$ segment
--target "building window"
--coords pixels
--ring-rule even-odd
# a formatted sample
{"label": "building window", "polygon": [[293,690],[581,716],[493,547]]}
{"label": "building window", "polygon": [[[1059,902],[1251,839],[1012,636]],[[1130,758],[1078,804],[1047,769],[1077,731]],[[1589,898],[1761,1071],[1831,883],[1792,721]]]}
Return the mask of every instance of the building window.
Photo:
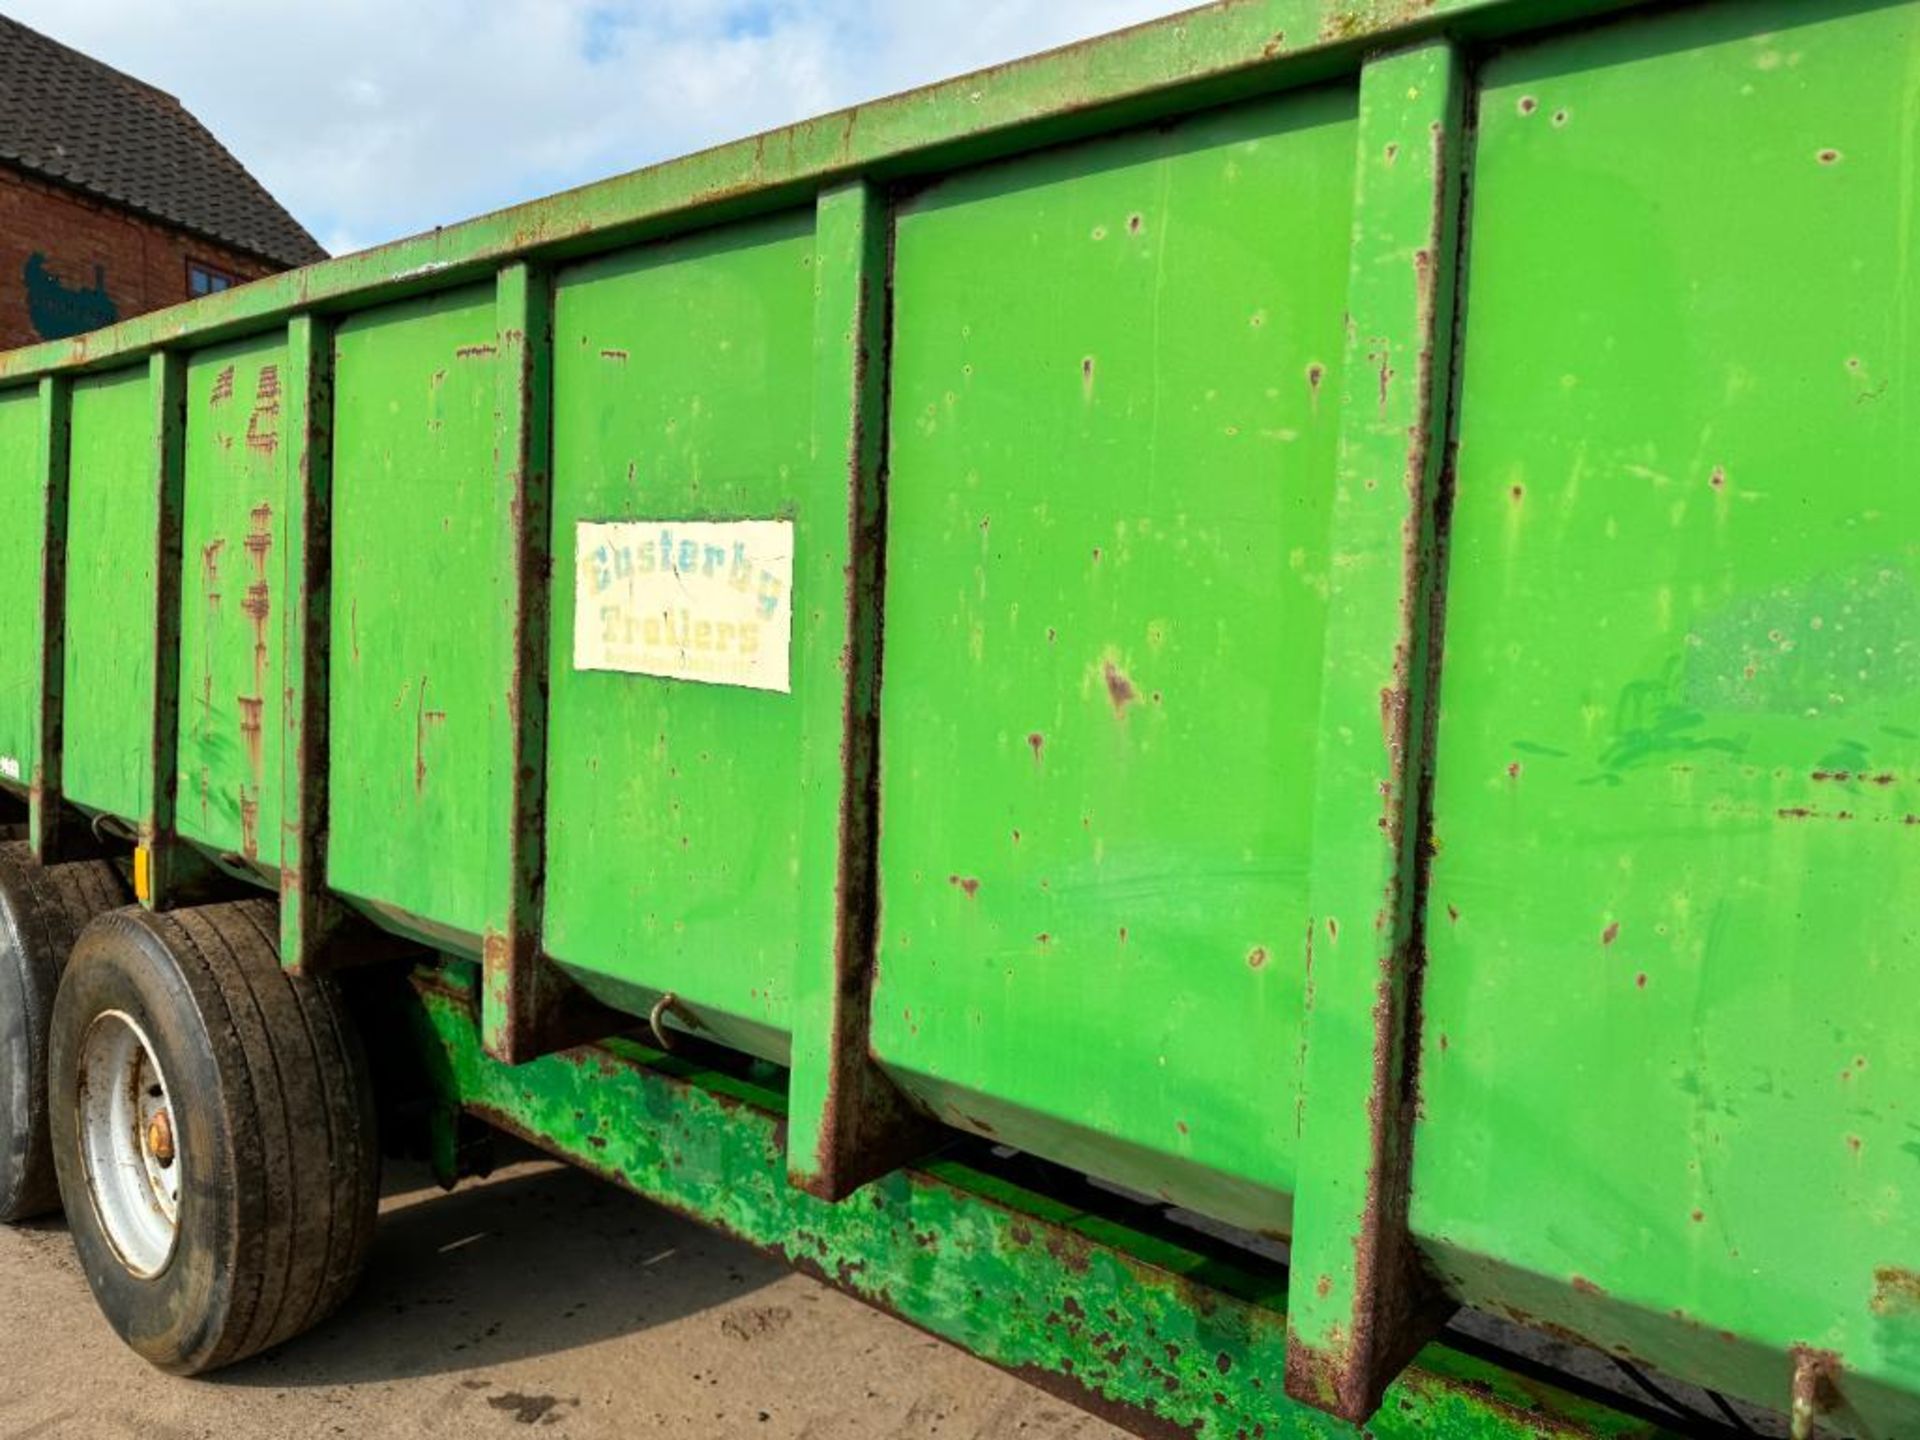
{"label": "building window", "polygon": [[191,296],[198,297],[226,290],[240,282],[237,276],[204,263],[190,260],[187,264],[188,289]]}

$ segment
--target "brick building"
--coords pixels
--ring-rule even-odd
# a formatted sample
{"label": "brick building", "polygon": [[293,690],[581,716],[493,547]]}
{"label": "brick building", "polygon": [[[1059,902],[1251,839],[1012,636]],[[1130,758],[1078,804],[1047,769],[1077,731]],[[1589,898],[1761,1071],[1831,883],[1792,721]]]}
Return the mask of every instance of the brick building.
{"label": "brick building", "polygon": [[322,248],[206,129],[171,96],[4,17],[0,17],[0,350],[68,335],[325,257]]}

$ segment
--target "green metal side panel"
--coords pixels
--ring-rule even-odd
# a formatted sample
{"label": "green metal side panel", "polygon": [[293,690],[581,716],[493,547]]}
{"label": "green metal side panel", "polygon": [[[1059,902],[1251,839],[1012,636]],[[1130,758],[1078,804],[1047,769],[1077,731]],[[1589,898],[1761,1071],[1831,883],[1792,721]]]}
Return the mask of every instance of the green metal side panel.
{"label": "green metal side panel", "polygon": [[1414,1224],[1461,1294],[1486,1305],[1530,1313],[1784,1409],[1796,1348],[1834,1373],[1837,1430],[1887,1436],[1920,1434],[1920,681],[1920,8],[1768,2],[1677,13],[1513,51],[1485,68],[1475,178],[1458,473],[1440,731]]}
{"label": "green metal side panel", "polygon": [[41,456],[43,413],[38,389],[29,385],[0,392],[0,789],[23,794],[31,781],[37,742],[41,688],[40,588],[45,520],[44,473]]}
{"label": "green metal side panel", "polygon": [[134,822],[145,819],[153,789],[150,709],[155,663],[155,570],[159,496],[155,462],[154,413],[146,364],[76,381],[72,388],[64,684],[64,791],[69,801]]}
{"label": "green metal side panel", "polygon": [[495,530],[502,520],[494,482],[496,311],[491,290],[458,291],[350,318],[336,331],[329,732],[331,742],[329,884],[343,894],[475,950],[487,909],[485,886],[489,816],[490,717],[508,701],[495,632]]}
{"label": "green metal side panel", "polygon": [[281,423],[285,346],[278,335],[200,352],[189,360],[182,543],[179,773],[176,824],[182,837],[276,868],[280,860],[283,685],[281,681],[283,561],[281,544],[286,485]]}
{"label": "green metal side panel", "polygon": [[[621,253],[561,272],[556,281],[554,388],[554,593],[549,761],[546,949],[608,1002],[644,1012],[665,991],[707,1032],[762,1055],[784,1060],[800,911],[799,870],[808,845],[833,849],[839,791],[804,794],[797,782],[805,744],[837,745],[847,516],[845,455],[812,456],[813,237],[810,211],[675,243]],[[765,520],[796,519],[795,620],[790,694],[648,675],[575,669],[576,527],[583,521]]]}
{"label": "green metal side panel", "polygon": [[[147,903],[186,901],[206,867],[175,840],[286,865],[288,963],[320,969],[363,954],[342,900],[404,935],[489,961],[481,1037],[464,966],[422,980],[444,1096],[1080,1398],[1205,1435],[1641,1434],[1649,1428],[1429,1346],[1364,1431],[1285,1397],[1359,1416],[1453,1297],[1867,1440],[1920,1436],[1920,314],[1920,4],[1913,0],[1228,0],[1207,10],[748,141],[1,360],[0,432],[0,789],[34,779],[36,847],[54,857],[91,844],[64,802],[139,822]],[[575,668],[576,526],[614,520],[791,522],[798,529],[791,694]],[[891,1168],[926,1140],[914,1104],[953,1126],[1290,1242],[1297,1270],[1234,1268],[942,1161]],[[666,1019],[795,1069],[791,1139],[782,1098],[622,1042],[586,1046],[671,997]],[[1449,336],[1455,160],[1468,181],[1461,347]]]}
{"label": "green metal side panel", "polygon": [[1317,90],[955,177],[909,202],[898,221],[882,724],[881,929],[873,1024],[874,1053],[947,1121],[1264,1230],[1286,1229],[1294,1150],[1306,887],[1355,144],[1353,92]]}

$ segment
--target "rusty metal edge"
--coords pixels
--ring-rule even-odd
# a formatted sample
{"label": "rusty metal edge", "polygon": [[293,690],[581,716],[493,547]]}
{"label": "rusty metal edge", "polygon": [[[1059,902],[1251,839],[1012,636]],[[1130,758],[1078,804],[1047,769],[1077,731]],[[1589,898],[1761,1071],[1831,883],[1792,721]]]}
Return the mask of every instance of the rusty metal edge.
{"label": "rusty metal edge", "polygon": [[287,523],[282,566],[282,766],[281,779],[280,952],[283,965],[300,974],[323,968],[329,940],[341,925],[341,912],[326,893],[330,543],[333,350],[331,327],[322,316],[294,315],[287,328],[289,433],[294,449],[285,475]]}
{"label": "rusty metal edge", "polygon": [[[153,665],[146,759],[150,771],[147,813],[138,819],[139,843],[145,859],[135,867],[137,899],[151,910],[171,908],[183,859],[174,829],[177,781],[181,612],[180,600],[185,482],[186,357],[177,350],[157,350],[148,357],[149,402],[152,408],[152,477],[155,488],[154,578],[150,598],[154,607],[149,631]],[[145,885],[138,883],[144,869]]]}
{"label": "rusty metal edge", "polygon": [[63,375],[47,375],[39,381],[41,469],[44,506],[40,553],[39,693],[34,755],[30,757],[29,820],[30,847],[35,860],[45,865],[61,858],[64,800],[63,772],[64,738],[64,646],[71,412],[71,381]]}
{"label": "rusty metal edge", "polygon": [[1118,123],[1136,123],[1354,71],[1367,49],[1448,31],[1491,39],[1661,0],[1222,0],[1204,7],[751,137],[556,195],[144,315],[92,333],[0,354],[0,386],[56,371],[110,365],[169,343],[201,344],[271,328],[304,309],[343,310],[480,279],[514,256],[556,258],[806,200],[821,186],[864,172],[898,179],[1075,138]]}
{"label": "rusty metal edge", "polygon": [[[786,1186],[780,1159],[786,1125],[777,1094],[633,1044],[588,1047],[513,1070],[487,1057],[479,1045],[478,1000],[468,964],[422,965],[404,990],[410,1030],[444,1102],[689,1219],[732,1235],[881,1310],[1142,1436],[1299,1434],[1327,1440],[1359,1432],[1284,1398],[1279,1384],[1286,1316],[1256,1295],[1273,1288],[1209,1261],[1206,1237],[1139,1231],[952,1159],[901,1171],[864,1193],[858,1206],[829,1206]],[[1128,1347],[1101,1324],[1139,1318],[1118,1313],[1047,1318],[1059,1348],[1042,1363],[1013,1362],[967,1343],[967,1326],[953,1308],[967,1289],[958,1276],[989,1243],[975,1225],[939,1268],[960,1267],[943,1281],[926,1273],[928,1254],[946,1255],[914,1197],[926,1197],[1005,1232],[1065,1296],[1078,1296],[1093,1308],[1093,1284],[1117,1277],[1160,1314],[1192,1317],[1198,1338],[1238,1336],[1238,1359],[1201,1346],[1199,1371],[1177,1385],[1175,1357],[1159,1345]],[[1369,1433],[1379,1440],[1519,1440],[1536,1436],[1668,1440],[1672,1432],[1650,1416],[1505,1370],[1498,1362],[1435,1345],[1407,1372]],[[686,1148],[668,1131],[682,1124],[709,1137]],[[1184,1412],[1205,1422],[1160,1413],[1185,1391]],[[1116,1392],[1123,1372],[1144,1383],[1130,1397]],[[691,1194],[707,1193],[716,1203],[705,1208]]]}
{"label": "rusty metal edge", "polygon": [[[941,1142],[941,1129],[914,1107],[871,1058],[870,1025],[878,902],[879,701],[882,665],[887,411],[893,249],[891,211],[884,191],[868,181],[822,192],[817,206],[817,282],[823,289],[815,336],[824,367],[820,423],[836,425],[835,443],[843,442],[847,524],[841,674],[830,977],[823,994],[826,1012],[811,1025],[795,1017],[795,1105],[810,1106],[818,1088],[819,1104],[800,1116],[791,1135],[790,1179],[809,1194],[835,1202]],[[851,273],[839,277],[848,294],[829,285],[828,266],[842,263]],[[825,1030],[824,1054],[819,1053],[802,1027]],[[836,313],[832,307],[850,297],[851,310]],[[819,963],[803,949],[800,965]]]}
{"label": "rusty metal edge", "polygon": [[[1303,1152],[1295,1277],[1319,1276],[1312,1294],[1295,1290],[1287,1369],[1288,1394],[1358,1424],[1375,1413],[1391,1381],[1444,1324],[1454,1305],[1423,1269],[1408,1224],[1412,1137],[1416,1106],[1422,936],[1420,910],[1434,722],[1434,619],[1441,609],[1439,501],[1454,372],[1452,337],[1461,241],[1466,105],[1471,85],[1466,56],[1457,44],[1431,42],[1373,61],[1387,134],[1430,113],[1430,151],[1422,173],[1432,180],[1414,249],[1411,314],[1358,316],[1347,362],[1356,374],[1366,345],[1379,346],[1381,421],[1386,421],[1391,360],[1411,350],[1413,394],[1404,432],[1379,433],[1365,404],[1349,416],[1343,469],[1357,458],[1388,494],[1387,449],[1399,445],[1395,494],[1403,495],[1391,654],[1360,657],[1387,670],[1378,698],[1386,772],[1378,783],[1384,808],[1377,821],[1386,884],[1371,929],[1382,939],[1369,994],[1364,1176],[1322,1175]],[[1417,64],[1434,55],[1438,93],[1430,103],[1411,90],[1401,115],[1397,59]],[[1363,221],[1365,186],[1356,210],[1356,233],[1376,233],[1397,248],[1403,235],[1386,215]],[[1380,138],[1366,122],[1368,88],[1363,77],[1360,169],[1364,177]],[[1351,1228],[1340,1197],[1348,1183],[1358,1183],[1362,1207]],[[1321,800],[1336,809],[1357,796],[1338,775],[1339,787]],[[1306,1038],[1309,1077],[1331,1062],[1315,1051],[1311,1029]],[[1343,1018],[1360,1025],[1358,990],[1334,992],[1352,1003]],[[1356,280],[1381,257],[1355,251]],[[1329,1263],[1329,1253],[1351,1249],[1351,1267]],[[1310,1085],[1305,1103],[1308,1127],[1316,1119]],[[1349,1127],[1352,1119],[1335,1106],[1334,1124]],[[1364,549],[1367,534],[1348,537]]]}
{"label": "rusty metal edge", "polygon": [[551,445],[553,342],[552,276],[548,268],[521,259],[502,266],[495,279],[496,385],[495,483],[498,514],[506,528],[499,538],[500,627],[498,660],[507,693],[498,748],[507,758],[489,775],[490,803],[495,816],[488,846],[488,882],[494,891],[482,940],[482,1041],[492,1057],[514,1065],[633,1028],[636,1019],[602,1006],[555,966],[542,949],[545,861],[546,780],[552,552]]}

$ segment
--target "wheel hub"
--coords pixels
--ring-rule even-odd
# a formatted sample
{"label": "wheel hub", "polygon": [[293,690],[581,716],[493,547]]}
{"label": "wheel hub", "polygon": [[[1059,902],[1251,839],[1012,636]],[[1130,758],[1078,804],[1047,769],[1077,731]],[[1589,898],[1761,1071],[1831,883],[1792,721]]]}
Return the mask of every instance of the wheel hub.
{"label": "wheel hub", "polygon": [[161,1111],[154,1114],[147,1126],[145,1140],[148,1155],[162,1170],[172,1165],[174,1157],[171,1123],[167,1112]]}
{"label": "wheel hub", "polygon": [[165,1268],[177,1240],[180,1181],[178,1142],[167,1085],[150,1041],[134,1019],[118,1010],[96,1016],[82,1042],[79,1072],[80,1145],[90,1198],[105,1234],[122,1262],[135,1274],[147,1279]]}

